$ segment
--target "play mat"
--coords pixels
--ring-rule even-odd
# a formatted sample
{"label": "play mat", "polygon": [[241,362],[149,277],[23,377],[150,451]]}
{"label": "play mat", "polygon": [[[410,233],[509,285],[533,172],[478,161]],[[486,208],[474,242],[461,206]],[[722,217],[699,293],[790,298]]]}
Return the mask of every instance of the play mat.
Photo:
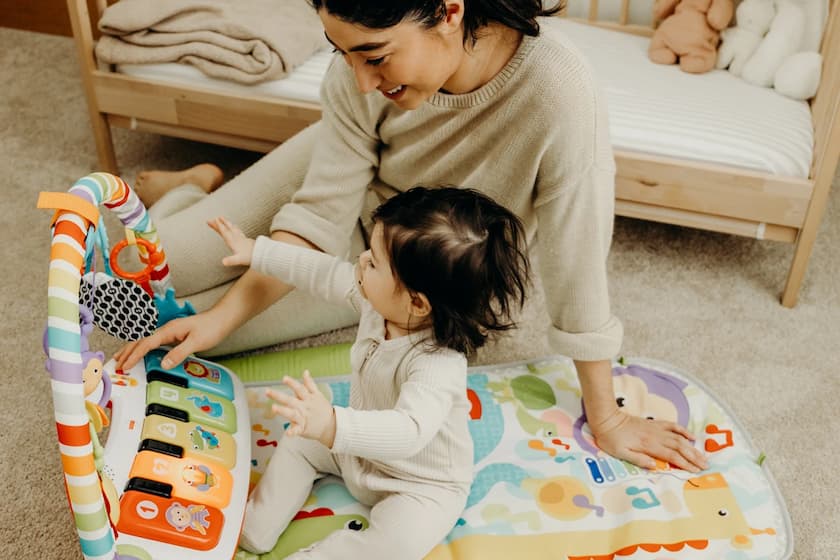
{"label": "play mat", "polygon": [[[349,345],[339,345],[250,356],[224,362],[230,371],[194,356],[173,369],[162,368],[158,350],[129,370],[114,370],[102,352],[91,348],[89,336],[95,325],[122,340],[135,340],[173,318],[193,314],[191,305],[175,301],[167,260],[151,219],[130,187],[120,177],[96,172],[77,181],[67,193],[40,193],[37,207],[52,210],[47,322],[42,339],[51,385],[65,487],[83,555],[88,559],[157,560],[254,558],[235,549],[249,486],[257,482],[285,430],[282,418],[272,416],[264,394],[266,386],[277,386],[284,375],[298,376],[307,368],[337,406],[349,401]],[[697,380],[666,365],[643,360],[620,360],[613,367],[617,403],[634,415],[678,422],[692,432],[710,457],[710,468],[696,477],[663,464],[651,472],[605,456],[595,447],[581,412],[581,396],[572,360],[557,356],[521,363],[471,368],[468,378],[470,429],[475,451],[475,477],[465,509],[446,539],[431,552],[426,560],[506,560],[510,559],[787,560],[793,551],[793,536],[785,506],[760,454],[732,414]],[[337,478],[322,479],[266,560],[279,560],[337,530],[366,530],[369,511],[356,502]],[[98,207],[114,210],[126,230],[125,238],[110,248]],[[119,252],[131,246],[145,266],[130,272],[119,267]],[[108,427],[105,446],[99,436]]]}
{"label": "play mat", "polygon": [[[581,396],[572,360],[557,356],[522,363],[472,367],[469,374],[470,428],[475,447],[475,478],[465,510],[446,540],[432,551],[426,560],[562,559],[621,560],[785,560],[793,553],[793,534],[785,505],[761,455],[730,411],[699,381],[664,364],[641,359],[621,360],[613,368],[617,399],[633,414],[678,422],[697,435],[697,443],[708,453],[710,468],[697,476],[664,465],[650,472],[599,453],[581,416]],[[307,367],[334,404],[347,405],[349,394],[348,344],[248,357],[224,362],[245,382],[252,431],[251,485],[256,484],[284,430],[283,419],[272,416],[264,392],[266,386],[276,386],[284,374],[296,376]],[[317,482],[310,497],[272,551],[260,557],[266,560],[278,560],[336,530],[365,530],[368,509],[355,501],[338,478],[328,477]],[[237,560],[255,559],[255,555],[239,550]]]}

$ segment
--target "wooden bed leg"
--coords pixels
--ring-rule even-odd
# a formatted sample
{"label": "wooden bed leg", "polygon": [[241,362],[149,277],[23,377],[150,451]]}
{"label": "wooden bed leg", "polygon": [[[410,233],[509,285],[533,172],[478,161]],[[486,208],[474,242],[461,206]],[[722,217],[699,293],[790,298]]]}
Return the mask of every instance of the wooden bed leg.
{"label": "wooden bed leg", "polygon": [[[791,308],[796,305],[800,288],[807,268],[808,263],[827,203],[828,196],[835,173],[835,169],[832,165],[832,169],[820,169],[816,181],[804,223],[797,237],[794,255],[783,292],[781,298],[781,304],[785,307]],[[832,162],[836,163],[837,159],[835,157]]]}
{"label": "wooden bed leg", "polygon": [[[106,116],[99,111],[93,82],[92,73],[97,69],[94,53],[94,41],[87,1],[83,0],[67,0],[68,9],[79,61],[82,80],[97,151],[100,170],[114,174],[118,174],[115,152],[113,144],[110,126]],[[106,2],[97,2],[97,20]]]}
{"label": "wooden bed leg", "polygon": [[110,126],[105,116],[98,112],[94,113],[94,109],[91,107],[90,112],[91,123],[93,130],[95,143],[98,156],[99,170],[118,175],[118,170],[115,151]]}
{"label": "wooden bed leg", "polygon": [[815,232],[807,235],[805,230],[801,230],[799,234],[795,247],[795,252],[780,301],[783,306],[788,308],[792,308],[796,305],[800,288],[802,283],[815,238]]}

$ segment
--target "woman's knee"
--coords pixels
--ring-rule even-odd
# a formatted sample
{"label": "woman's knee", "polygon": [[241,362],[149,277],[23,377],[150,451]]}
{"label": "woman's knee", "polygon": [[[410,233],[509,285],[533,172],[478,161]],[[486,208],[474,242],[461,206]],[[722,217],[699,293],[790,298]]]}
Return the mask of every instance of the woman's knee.
{"label": "woman's knee", "polygon": [[291,201],[293,195],[302,185],[312,154],[320,126],[316,123],[279,146],[244,171],[210,194],[191,195],[187,204],[182,201],[171,212],[159,213],[160,219],[154,220],[172,272],[176,292],[180,297],[203,292],[234,279],[241,272],[221,265],[221,258],[226,256],[226,248],[215,233],[206,225],[209,219],[224,216],[235,223],[249,236],[268,235],[273,218],[282,206]]}

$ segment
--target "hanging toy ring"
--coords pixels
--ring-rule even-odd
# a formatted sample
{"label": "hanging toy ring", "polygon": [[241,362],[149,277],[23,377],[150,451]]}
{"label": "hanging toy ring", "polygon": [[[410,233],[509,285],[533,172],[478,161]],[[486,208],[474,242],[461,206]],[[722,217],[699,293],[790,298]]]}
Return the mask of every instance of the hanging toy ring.
{"label": "hanging toy ring", "polygon": [[[140,237],[136,237],[131,241],[124,239],[115,244],[110,253],[110,258],[111,266],[115,274],[122,278],[135,281],[146,288],[154,268],[162,262],[163,254],[157,250],[156,245]],[[118,262],[118,254],[129,245],[138,245],[147,251],[147,257],[140,256],[141,260],[148,266],[136,272],[129,272],[122,269]]]}

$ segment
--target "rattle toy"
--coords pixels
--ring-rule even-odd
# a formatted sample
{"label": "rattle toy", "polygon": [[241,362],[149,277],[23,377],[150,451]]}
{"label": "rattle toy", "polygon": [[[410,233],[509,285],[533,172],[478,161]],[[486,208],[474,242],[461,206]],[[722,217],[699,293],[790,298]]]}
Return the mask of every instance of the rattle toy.
{"label": "rattle toy", "polygon": [[[193,313],[191,305],[176,303],[167,261],[148,213],[132,189],[121,178],[101,172],[79,179],[67,193],[41,193],[37,207],[56,210],[51,225],[52,234],[48,288],[48,319],[43,341],[51,382],[57,431],[68,498],[84,558],[102,560],[232,559],[243,519],[250,472],[250,425],[243,385],[233,373],[222,366],[192,356],[173,369],[162,368],[160,361],[167,350],[156,350],[130,370],[116,370],[114,360],[104,363],[104,353],[90,350],[89,336],[95,325],[124,340],[136,340],[173,318]],[[98,213],[101,204],[115,212],[126,229],[126,237],[107,254],[107,238]],[[120,252],[129,247],[137,248],[143,269],[127,271],[118,262]],[[94,271],[97,245],[101,250],[104,271]],[[98,434],[109,427],[107,441],[102,445]]]}

